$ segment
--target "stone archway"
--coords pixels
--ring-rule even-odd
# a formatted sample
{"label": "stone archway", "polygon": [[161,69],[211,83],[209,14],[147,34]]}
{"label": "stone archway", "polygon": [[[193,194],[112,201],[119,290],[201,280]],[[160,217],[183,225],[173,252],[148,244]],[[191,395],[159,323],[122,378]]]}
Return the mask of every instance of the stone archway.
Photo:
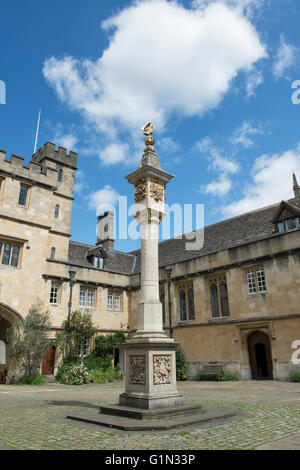
{"label": "stone archway", "polygon": [[249,356],[252,378],[256,380],[269,379],[273,379],[273,368],[271,350],[270,340],[267,334],[266,334],[261,331],[255,331],[248,336],[247,340]]}
{"label": "stone archway", "polygon": [[0,302],[0,383],[5,383],[6,377],[8,373],[11,368],[12,364],[10,364],[8,351],[6,341],[7,330],[12,326],[16,320],[22,328],[23,324],[23,319],[20,314],[13,309],[6,305]]}

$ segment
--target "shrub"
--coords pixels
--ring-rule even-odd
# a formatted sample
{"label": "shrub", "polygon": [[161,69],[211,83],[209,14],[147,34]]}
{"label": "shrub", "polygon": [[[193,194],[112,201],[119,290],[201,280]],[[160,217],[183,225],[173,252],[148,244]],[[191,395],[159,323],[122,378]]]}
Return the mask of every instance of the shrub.
{"label": "shrub", "polygon": [[64,355],[66,351],[66,345],[68,342],[68,354],[67,354],[70,359],[75,356],[79,357],[79,353],[80,347],[84,341],[85,337],[92,337],[96,330],[93,324],[91,315],[85,314],[79,311],[72,311],[70,318],[70,324],[66,319],[62,324],[61,329],[56,335],[56,346]]}
{"label": "shrub", "polygon": [[80,385],[90,383],[91,380],[89,371],[82,361],[75,363],[70,362],[64,365],[63,371],[61,373],[58,380],[63,384],[74,385]]}
{"label": "shrub", "polygon": [[47,383],[47,382],[44,376],[40,374],[36,374],[38,375],[27,377],[29,376],[25,376],[18,380],[17,384],[20,385],[32,385],[36,386],[39,385],[43,385]]}
{"label": "shrub", "polygon": [[300,371],[294,370],[292,371],[291,371],[289,375],[291,383],[292,382],[300,382]]}
{"label": "shrub", "polygon": [[94,350],[91,354],[83,359],[83,361],[85,365],[89,370],[100,369],[106,370],[112,367],[112,360],[113,356],[112,355],[102,356],[104,357],[98,356],[96,354]]}
{"label": "shrub", "polygon": [[231,372],[225,369],[222,373],[221,377],[221,381],[237,381],[238,379],[239,378],[235,375],[231,374]]}
{"label": "shrub", "polygon": [[7,331],[7,342],[9,355],[10,359],[14,359],[18,368],[24,371],[24,376],[29,377],[34,377],[38,376],[39,366],[46,351],[49,347],[48,331],[49,331],[51,327],[50,315],[48,311],[45,311],[42,304],[36,304],[31,307],[27,316],[24,321],[23,328],[16,320],[14,323]]}
{"label": "shrub", "polygon": [[182,381],[187,380],[186,369],[186,365],[183,351],[182,350],[179,346],[176,350],[176,377],[177,381]]}
{"label": "shrub", "polygon": [[99,384],[104,382],[105,380],[103,376],[103,370],[101,369],[95,369],[90,371],[90,378],[92,383],[96,383]]}
{"label": "shrub", "polygon": [[56,376],[56,381],[61,382],[61,378],[67,373],[72,365],[78,364],[81,362],[79,358],[73,357],[74,358],[69,357],[68,358],[64,358],[60,365],[59,365]]}

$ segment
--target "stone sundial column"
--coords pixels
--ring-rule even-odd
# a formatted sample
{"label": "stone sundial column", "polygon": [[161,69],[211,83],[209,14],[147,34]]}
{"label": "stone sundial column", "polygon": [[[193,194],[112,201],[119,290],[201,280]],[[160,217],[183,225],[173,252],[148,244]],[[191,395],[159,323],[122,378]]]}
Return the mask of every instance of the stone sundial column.
{"label": "stone sundial column", "polygon": [[126,351],[126,390],[120,397],[120,405],[150,409],[174,406],[182,404],[182,397],[176,390],[176,373],[175,350],[178,344],[166,336],[163,330],[162,319],[162,306],[159,299],[158,233],[159,225],[164,215],[165,205],[165,186],[174,176],[162,170],[153,147],[154,139],[151,135],[155,128],[150,122],[142,129],[146,136],[145,141],[146,147],[138,169],[126,177],[129,183],[134,185],[135,197],[135,217],[141,228],[141,289],[138,311],[137,331],[132,339],[126,342],[123,346]]}

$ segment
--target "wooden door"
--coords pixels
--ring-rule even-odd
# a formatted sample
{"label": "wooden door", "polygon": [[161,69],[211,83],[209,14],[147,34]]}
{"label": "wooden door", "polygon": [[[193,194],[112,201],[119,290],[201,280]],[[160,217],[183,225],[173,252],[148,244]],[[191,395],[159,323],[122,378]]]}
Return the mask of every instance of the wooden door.
{"label": "wooden door", "polygon": [[42,375],[52,375],[54,374],[55,356],[55,346],[51,346],[46,352],[43,359],[42,366]]}
{"label": "wooden door", "polygon": [[252,374],[252,378],[256,380],[269,379],[273,379],[273,368],[271,350],[270,341],[268,336],[264,333],[260,331],[257,331],[249,335],[248,340],[248,346],[250,365]]}

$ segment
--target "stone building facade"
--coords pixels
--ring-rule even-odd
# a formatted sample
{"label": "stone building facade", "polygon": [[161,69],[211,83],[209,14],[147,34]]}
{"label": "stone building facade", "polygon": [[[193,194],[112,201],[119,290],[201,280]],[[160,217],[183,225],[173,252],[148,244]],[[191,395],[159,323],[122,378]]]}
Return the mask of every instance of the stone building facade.
{"label": "stone building facade", "polygon": [[[186,237],[170,239],[159,244],[159,258],[160,298],[163,305],[164,328],[169,333],[169,300],[171,304],[171,320],[174,338],[181,343],[188,366],[189,377],[193,378],[211,366],[223,366],[243,379],[287,379],[291,369],[299,367],[292,359],[295,342],[300,339],[300,190],[294,175],[294,198],[205,227],[203,248],[193,251],[185,249]],[[41,367],[44,374],[55,373],[59,358],[55,350],[55,336],[67,316],[70,291],[70,270],[76,272],[71,308],[90,314],[100,335],[125,329],[134,332],[136,325],[140,284],[140,251],[125,253],[114,250],[113,229],[113,213],[108,212],[98,217],[97,241],[93,246],[69,240],[75,174],[77,167],[77,155],[74,151],[67,154],[65,149],[48,142],[35,154],[27,167],[22,158],[15,155],[8,159],[4,151],[0,151],[0,380],[12,369],[5,342],[7,328],[16,320],[22,324],[31,306],[41,300],[51,313],[52,329],[49,333],[49,350]],[[87,338],[82,347],[82,354],[89,354],[92,338]],[[171,271],[169,283],[170,300],[168,294],[167,269]]]}

